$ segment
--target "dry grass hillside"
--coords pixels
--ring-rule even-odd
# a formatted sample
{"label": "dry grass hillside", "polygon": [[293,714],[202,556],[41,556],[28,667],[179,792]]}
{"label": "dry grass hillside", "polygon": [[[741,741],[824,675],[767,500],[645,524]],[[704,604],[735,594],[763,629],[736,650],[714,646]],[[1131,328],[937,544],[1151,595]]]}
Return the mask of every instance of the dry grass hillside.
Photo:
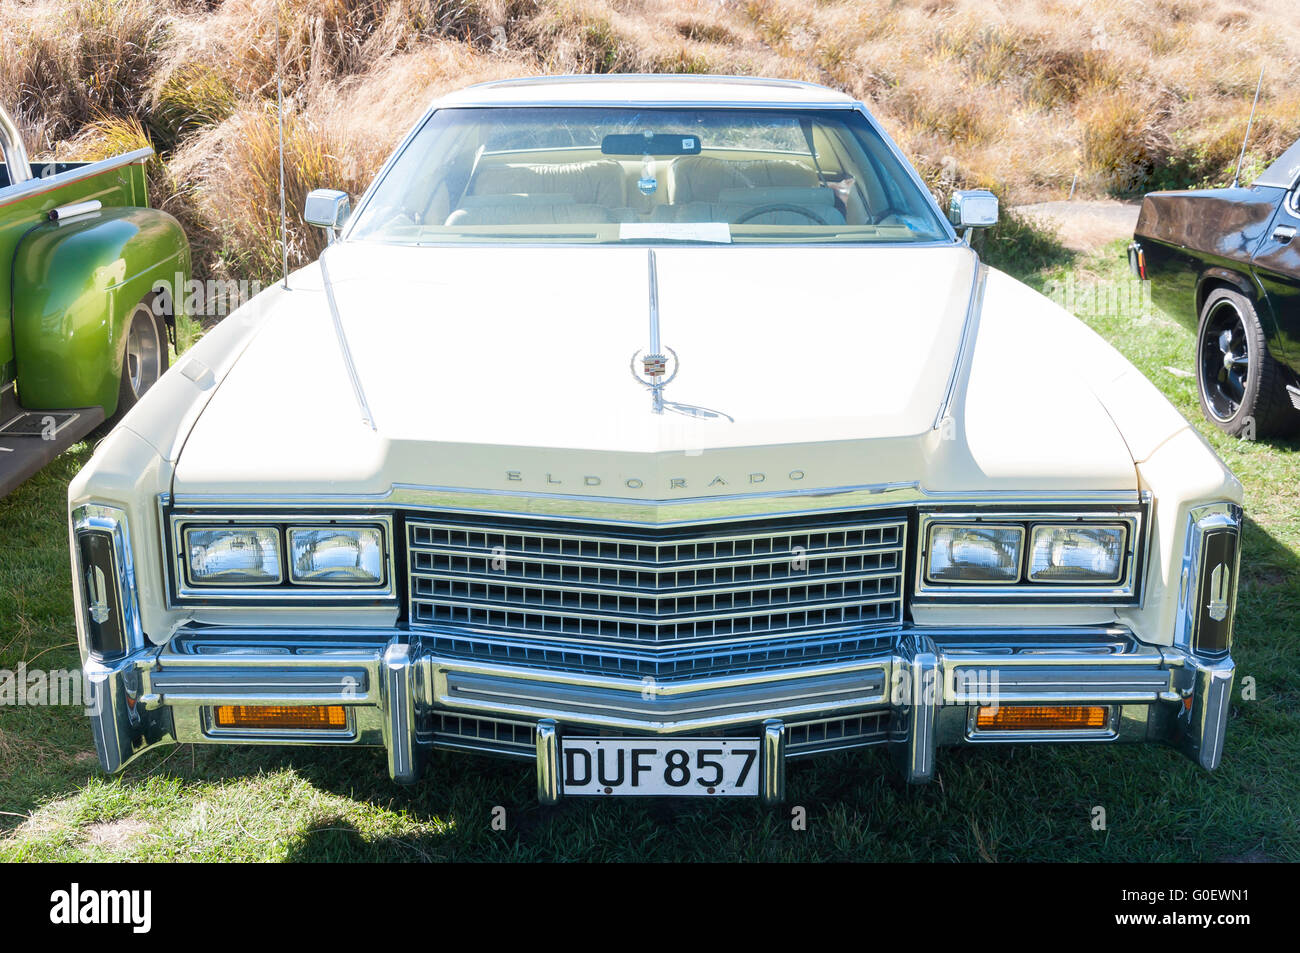
{"label": "dry grass hillside", "polygon": [[[186,222],[204,275],[265,278],[275,270],[278,221],[275,101],[276,40],[279,35],[287,102],[290,200],[296,203],[315,184],[360,191],[399,136],[438,92],[488,79],[518,74],[576,72],[672,72],[761,74],[810,80],[843,89],[869,102],[938,192],[959,184],[994,187],[1009,203],[1063,198],[1076,180],[1082,194],[1118,195],[1229,179],[1261,64],[1267,71],[1248,164],[1257,168],[1300,134],[1300,32],[1290,0],[440,0],[4,0],[0,7],[0,96],[22,124],[34,154],[82,158],[108,154],[148,138],[162,156],[153,171],[155,201]],[[297,225],[290,238],[296,260],[314,253],[318,236]]]}

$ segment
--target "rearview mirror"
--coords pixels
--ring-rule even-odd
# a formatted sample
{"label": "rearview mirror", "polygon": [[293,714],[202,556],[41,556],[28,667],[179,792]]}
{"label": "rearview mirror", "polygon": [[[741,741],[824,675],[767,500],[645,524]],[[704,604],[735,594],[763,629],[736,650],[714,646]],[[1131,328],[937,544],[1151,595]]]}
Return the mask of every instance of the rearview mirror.
{"label": "rearview mirror", "polygon": [[960,229],[967,229],[993,226],[998,220],[998,200],[996,195],[989,190],[957,190],[952,193],[948,210],[949,221]]}
{"label": "rearview mirror", "polygon": [[332,242],[338,229],[342,227],[350,213],[350,199],[347,193],[341,191],[328,189],[316,189],[309,193],[305,201],[303,216],[305,223],[328,230]]}

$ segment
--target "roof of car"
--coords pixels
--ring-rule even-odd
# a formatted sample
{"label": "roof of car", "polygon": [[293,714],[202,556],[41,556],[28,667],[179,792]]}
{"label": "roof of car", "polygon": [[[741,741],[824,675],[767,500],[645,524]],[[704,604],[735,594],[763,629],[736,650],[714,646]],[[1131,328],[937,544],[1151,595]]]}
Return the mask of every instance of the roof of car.
{"label": "roof of car", "polygon": [[1253,183],[1258,186],[1267,186],[1288,189],[1300,178],[1300,140],[1298,140],[1262,174]]}
{"label": "roof of car", "polygon": [[619,105],[623,104],[674,105],[809,106],[850,107],[857,102],[844,93],[819,85],[791,80],[728,76],[619,74],[594,76],[582,75],[528,77],[478,84],[448,95],[438,101],[437,106],[467,106],[535,104],[578,105]]}

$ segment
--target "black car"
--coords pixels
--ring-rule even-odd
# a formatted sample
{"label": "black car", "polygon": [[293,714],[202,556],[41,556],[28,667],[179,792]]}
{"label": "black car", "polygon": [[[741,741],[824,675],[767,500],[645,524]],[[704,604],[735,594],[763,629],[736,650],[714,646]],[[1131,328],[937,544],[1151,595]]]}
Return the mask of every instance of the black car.
{"label": "black car", "polygon": [[1145,197],[1130,251],[1130,262],[1137,276],[1152,280],[1152,300],[1196,331],[1196,369],[1201,406],[1206,416],[1229,435],[1250,437],[1292,434],[1300,429],[1300,238],[1300,144],[1296,142],[1249,187],[1152,193]]}

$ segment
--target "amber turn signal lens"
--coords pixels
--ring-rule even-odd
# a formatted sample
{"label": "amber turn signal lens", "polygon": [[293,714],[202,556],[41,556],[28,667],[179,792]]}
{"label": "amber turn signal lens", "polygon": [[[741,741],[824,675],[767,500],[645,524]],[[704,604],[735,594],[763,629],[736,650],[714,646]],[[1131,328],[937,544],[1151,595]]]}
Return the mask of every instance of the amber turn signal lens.
{"label": "amber turn signal lens", "polygon": [[977,711],[976,725],[979,730],[1062,730],[1101,729],[1107,727],[1109,711],[1106,706],[1000,706],[996,707],[982,707]]}
{"label": "amber turn signal lens", "polygon": [[219,728],[273,729],[277,728],[331,730],[347,728],[346,709],[342,706],[229,706],[218,706],[215,710],[215,724]]}

